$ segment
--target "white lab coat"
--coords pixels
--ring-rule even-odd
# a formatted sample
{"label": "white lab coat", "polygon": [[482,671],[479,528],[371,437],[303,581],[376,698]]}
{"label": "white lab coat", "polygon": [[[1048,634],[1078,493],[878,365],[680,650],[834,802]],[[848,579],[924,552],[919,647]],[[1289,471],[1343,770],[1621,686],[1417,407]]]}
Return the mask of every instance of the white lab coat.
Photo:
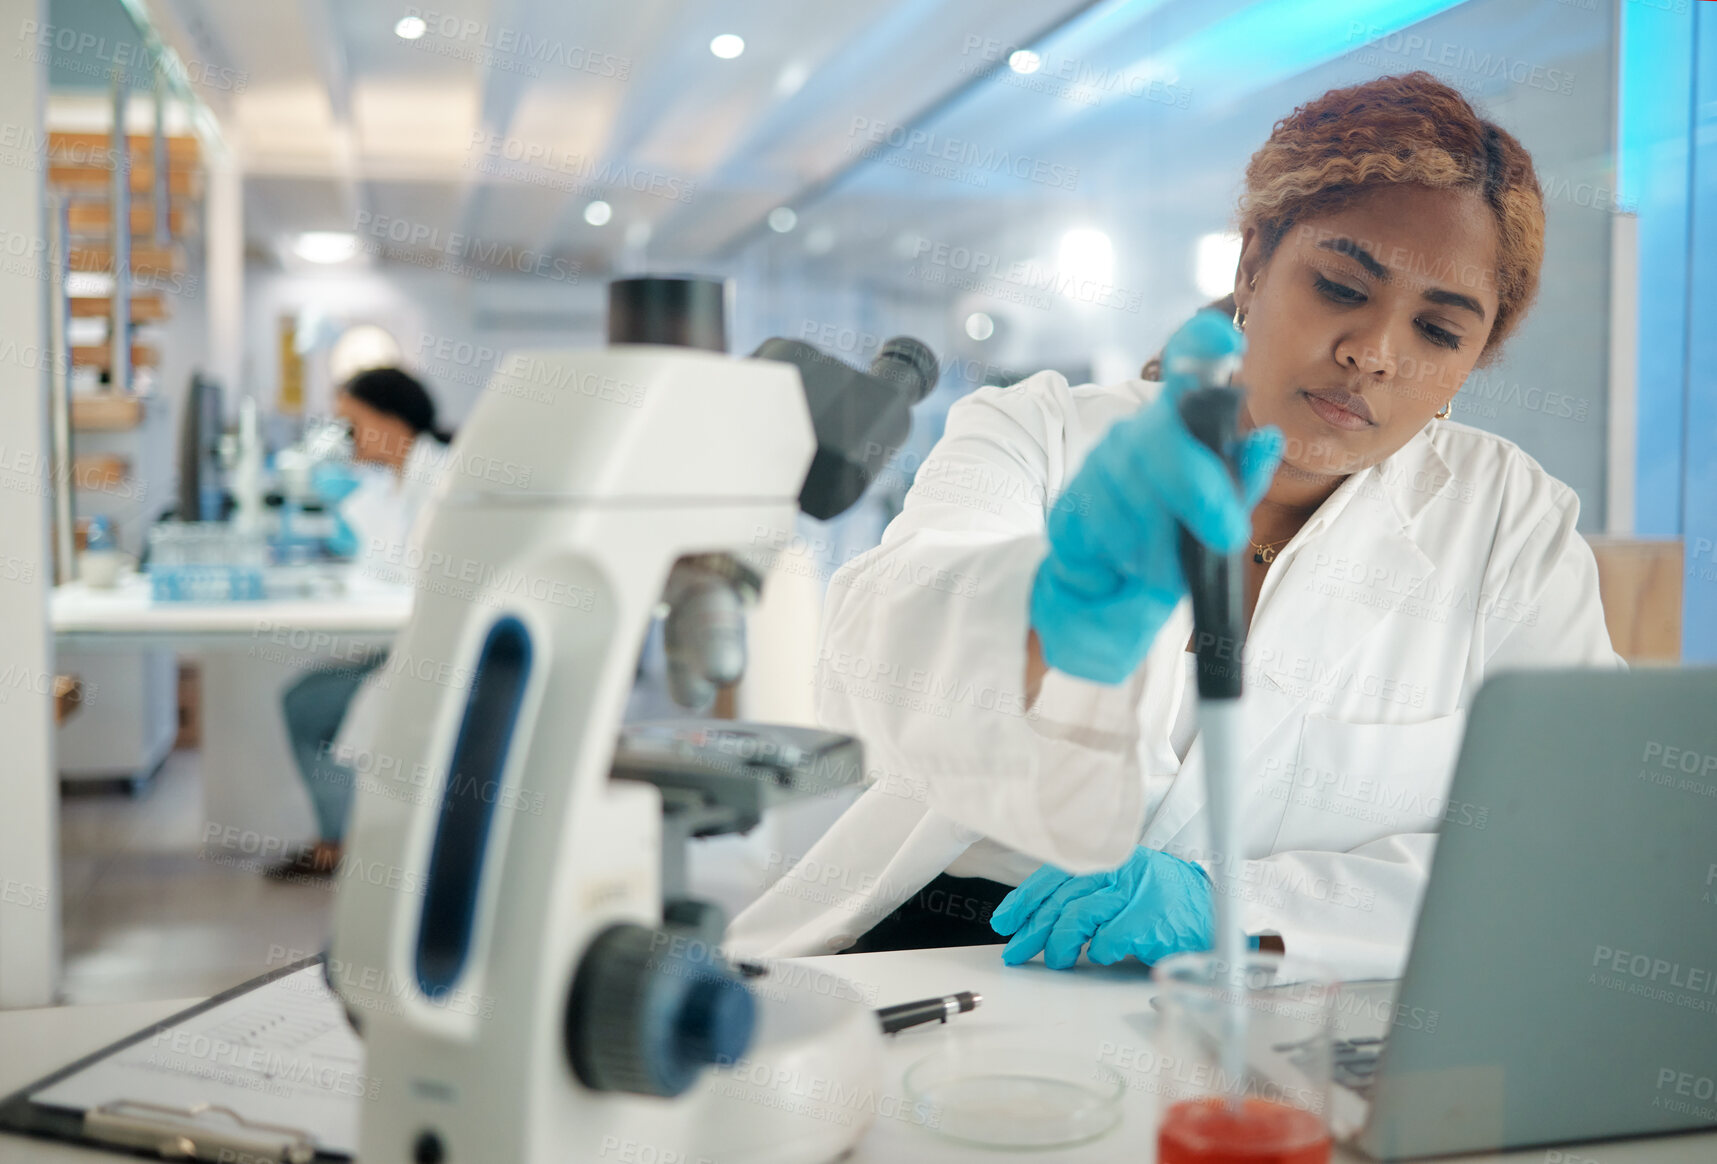
{"label": "white lab coat", "polygon": [[[1108,424],[1145,406],[1161,387],[1144,381],[1074,387],[1047,371],[1008,388],[985,388],[959,403],[884,540],[832,578],[814,676],[820,720],[862,738],[871,786],[805,855],[773,855],[788,873],[732,923],[727,944],[738,955],[791,956],[839,951],[942,871],[1017,883],[1044,861],[1078,872],[1115,867],[1140,843],[1209,864],[1200,740],[1179,760],[1169,738],[1188,685],[1189,606],[1183,601],[1127,683],[1105,687],[1051,671],[1029,712],[1023,700],[1028,594],[1045,546],[1045,514]],[[1266,576],[1246,643],[1241,761],[1242,857],[1237,880],[1247,932],[1281,934],[1291,952],[1323,961],[1347,978],[1401,974],[1439,827],[1482,827],[1488,807],[1448,803],[1447,790],[1467,710],[1482,679],[1499,668],[1622,664],[1609,643],[1591,550],[1576,531],[1578,497],[1510,441],[1451,421],[1432,421],[1390,459],[1348,477],[1281,552]],[[1555,773],[1520,773],[1531,794],[1556,796]]]}
{"label": "white lab coat", "polygon": [[354,565],[366,577],[409,584],[415,575],[411,562],[412,552],[421,545],[428,501],[432,497],[448,457],[448,446],[431,436],[418,435],[399,473],[379,466],[365,466],[360,475],[360,484],[337,505],[340,516],[352,529],[359,545]]}
{"label": "white lab coat", "polygon": [[[420,570],[421,549],[430,512],[429,504],[442,484],[449,458],[449,447],[433,437],[421,434],[416,439],[400,472],[369,473],[339,506],[340,515],[351,527],[359,545],[353,567],[362,580],[384,584],[415,586]],[[381,711],[379,672],[372,672],[352,697],[334,742],[336,758],[360,755],[370,749]]]}

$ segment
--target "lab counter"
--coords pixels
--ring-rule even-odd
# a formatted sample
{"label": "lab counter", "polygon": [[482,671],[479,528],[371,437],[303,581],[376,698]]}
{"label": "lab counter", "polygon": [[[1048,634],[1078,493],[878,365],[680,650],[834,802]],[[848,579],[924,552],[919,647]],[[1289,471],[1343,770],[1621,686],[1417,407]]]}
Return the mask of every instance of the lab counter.
{"label": "lab counter", "polygon": [[165,647],[181,651],[245,649],[254,644],[267,645],[278,630],[288,629],[313,634],[386,643],[405,625],[412,607],[412,591],[408,587],[365,580],[353,570],[306,577],[297,595],[258,601],[198,603],[153,601],[147,574],[129,574],[114,588],[96,589],[75,581],[54,588],[49,618],[60,649],[95,650],[130,650]]}
{"label": "lab counter", "polygon": [[[127,574],[114,588],[98,589],[73,582],[54,588],[50,613],[57,650],[75,664],[80,657],[99,668],[101,654],[165,651],[196,659],[201,671],[201,768],[204,779],[204,818],[209,837],[258,838],[252,848],[278,854],[315,837],[311,811],[291,756],[281,708],[281,693],[311,668],[355,663],[388,646],[409,620],[414,596],[411,587],[375,581],[350,567],[316,567],[283,569],[271,575],[270,589],[279,596],[257,601],[207,602],[156,602],[146,573]],[[114,717],[117,701],[145,698],[150,692],[100,689],[83,714]]]}
{"label": "lab counter", "polygon": [[[914,1063],[959,1038],[1056,1049],[1116,1059],[1150,1045],[1153,1012],[1146,973],[1139,967],[1085,967],[1068,974],[1037,965],[1009,968],[1001,963],[997,946],[802,959],[806,963],[843,975],[880,1005],[970,990],[984,994],[983,1006],[946,1024],[913,1028],[889,1039],[876,1124],[847,1160],[851,1164],[974,1164],[1004,1159],[1144,1164],[1154,1158],[1154,1097],[1142,1089],[1128,1088],[1122,1124],[1103,1138],[1078,1148],[1000,1153],[955,1143],[910,1121],[911,1105],[903,1102],[903,1074]],[[188,1000],[0,1012],[0,1094],[8,1093],[68,1062],[190,1005]],[[1508,1161],[1584,1160],[1604,1164],[1670,1164],[1717,1159],[1717,1132],[1561,1146],[1554,1155],[1545,1148],[1457,1157],[1468,1164]],[[107,1153],[0,1134],[0,1164],[99,1164],[120,1158]],[[1337,1149],[1334,1159],[1351,1163],[1365,1158]]]}

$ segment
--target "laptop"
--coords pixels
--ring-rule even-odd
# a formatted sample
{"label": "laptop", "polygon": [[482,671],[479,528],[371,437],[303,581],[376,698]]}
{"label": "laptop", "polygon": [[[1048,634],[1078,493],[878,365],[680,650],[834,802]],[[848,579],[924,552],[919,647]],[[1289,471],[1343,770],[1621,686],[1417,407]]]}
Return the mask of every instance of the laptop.
{"label": "laptop", "polygon": [[[1403,979],[1345,986],[1338,1009],[1330,1122],[1339,1137],[1375,1159],[1393,1160],[1717,1127],[1717,669],[1514,671],[1488,679],[1474,699],[1448,797],[1473,811],[1448,812],[1444,824]],[[1269,1051],[1291,1060],[1299,1049],[1285,1043]],[[1270,1078],[1272,1064],[1254,1062],[1251,1069]]]}

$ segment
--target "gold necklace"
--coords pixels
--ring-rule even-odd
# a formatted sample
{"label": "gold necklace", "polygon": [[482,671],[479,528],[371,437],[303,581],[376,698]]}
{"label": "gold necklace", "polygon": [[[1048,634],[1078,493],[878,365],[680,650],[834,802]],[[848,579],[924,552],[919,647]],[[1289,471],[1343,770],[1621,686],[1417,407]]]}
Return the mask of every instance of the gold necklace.
{"label": "gold necklace", "polygon": [[1251,543],[1256,551],[1253,559],[1256,564],[1267,564],[1271,562],[1277,557],[1276,548],[1291,540],[1291,536],[1269,544]]}

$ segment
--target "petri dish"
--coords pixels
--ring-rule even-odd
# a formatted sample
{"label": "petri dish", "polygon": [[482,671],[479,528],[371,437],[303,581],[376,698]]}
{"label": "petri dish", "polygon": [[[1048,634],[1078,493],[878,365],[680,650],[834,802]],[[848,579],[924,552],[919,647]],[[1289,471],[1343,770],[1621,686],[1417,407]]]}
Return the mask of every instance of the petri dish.
{"label": "petri dish", "polygon": [[1070,1146],[1098,1139],[1119,1124],[1125,1084],[1118,1074],[1092,1057],[1028,1048],[964,1044],[944,1049],[916,1063],[905,1073],[905,1094],[925,1115],[922,1126],[948,1138],[985,1147],[1033,1149]]}

